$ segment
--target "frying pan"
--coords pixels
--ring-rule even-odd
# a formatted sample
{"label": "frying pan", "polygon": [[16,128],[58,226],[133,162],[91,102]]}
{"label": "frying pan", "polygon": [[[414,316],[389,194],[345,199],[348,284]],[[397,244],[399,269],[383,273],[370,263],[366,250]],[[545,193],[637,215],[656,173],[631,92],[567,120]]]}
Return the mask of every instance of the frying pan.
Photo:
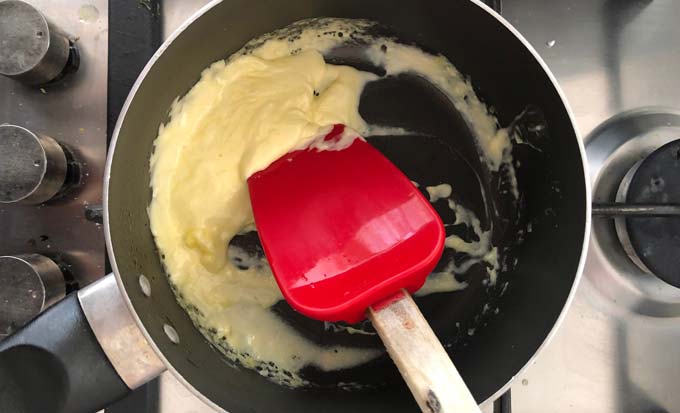
{"label": "frying pan", "polygon": [[[452,184],[455,200],[476,213],[485,229],[493,227],[493,242],[506,256],[496,285],[490,285],[484,267],[476,265],[459,277],[470,285],[462,291],[420,297],[419,305],[449,352],[478,403],[497,398],[549,340],[571,301],[581,272],[590,219],[590,194],[585,172],[584,153],[568,107],[552,75],[529,44],[497,14],[477,1],[347,0],[291,0],[284,3],[273,0],[230,0],[207,5],[172,35],[149,62],[129,95],[113,135],[105,177],[105,218],[107,246],[113,274],[59,303],[0,344],[0,406],[11,406],[16,411],[90,411],[103,406],[168,369],[202,399],[218,410],[233,412],[298,411],[382,411],[405,412],[418,409],[387,355],[346,371],[325,372],[309,367],[300,373],[313,384],[297,390],[276,384],[255,371],[232,364],[204,338],[177,302],[162,265],[149,228],[147,209],[150,201],[149,162],[159,125],[167,121],[170,104],[192,87],[205,67],[232,54],[250,39],[303,19],[322,16],[376,20],[384,34],[446,56],[472,83],[478,96],[493,110],[499,122],[524,138],[512,147],[520,196],[517,200],[509,192],[507,173],[490,171],[480,159],[470,127],[441,94],[422,79],[408,74],[368,84],[361,99],[360,113],[370,123],[401,127],[414,133],[410,135],[367,138],[420,185]],[[379,347],[378,337],[329,332],[323,324],[300,316],[281,301],[273,310],[306,337],[318,343]],[[326,55],[328,61],[380,72],[361,60],[358,50]],[[252,254],[261,253],[254,233],[233,240]],[[445,222],[454,222],[453,212],[437,208]],[[469,240],[475,236],[453,225],[450,230]],[[359,384],[350,389],[337,386],[340,382]],[[27,397],[39,388],[41,396]]]}

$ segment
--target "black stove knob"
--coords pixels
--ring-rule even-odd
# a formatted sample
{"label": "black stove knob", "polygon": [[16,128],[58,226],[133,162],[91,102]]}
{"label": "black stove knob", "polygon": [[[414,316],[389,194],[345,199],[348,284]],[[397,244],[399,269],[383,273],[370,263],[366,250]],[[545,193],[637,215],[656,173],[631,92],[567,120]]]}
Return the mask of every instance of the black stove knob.
{"label": "black stove knob", "polygon": [[67,171],[67,159],[64,149],[53,139],[47,136],[34,133],[22,127],[11,125],[0,125],[0,203],[14,203],[37,204],[47,201],[59,192],[62,188],[66,179]]}
{"label": "black stove knob", "polygon": [[77,67],[78,59],[77,51],[66,36],[58,30],[34,7],[22,1],[11,0],[0,2],[0,74],[18,80],[25,84],[36,85],[44,84],[61,77],[65,73],[72,71]]}
{"label": "black stove knob", "polygon": [[63,273],[54,261],[42,255],[36,254],[27,254],[12,256],[0,256],[0,338],[11,334],[47,308],[64,297],[66,289]]}

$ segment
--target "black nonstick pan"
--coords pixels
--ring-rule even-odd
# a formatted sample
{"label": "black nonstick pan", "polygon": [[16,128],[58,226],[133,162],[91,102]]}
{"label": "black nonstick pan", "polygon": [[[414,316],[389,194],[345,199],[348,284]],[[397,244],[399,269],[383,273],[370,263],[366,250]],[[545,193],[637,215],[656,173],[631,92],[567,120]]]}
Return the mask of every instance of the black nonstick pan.
{"label": "black nonstick pan", "polygon": [[[384,34],[446,56],[472,83],[478,96],[492,109],[500,124],[522,138],[512,148],[520,198],[511,195],[508,171],[492,172],[480,159],[470,127],[440,91],[415,74],[385,77],[368,85],[361,98],[360,113],[368,123],[400,127],[412,133],[366,137],[421,187],[450,183],[455,201],[475,213],[484,229],[493,228],[493,243],[504,255],[496,284],[490,282],[485,265],[475,264],[457,278],[469,285],[464,290],[421,297],[416,300],[479,403],[495,398],[508,388],[511,381],[549,340],[570,302],[580,276],[590,220],[589,191],[586,179],[582,144],[577,137],[570,112],[552,75],[527,42],[494,12],[476,1],[413,1],[297,0],[221,1],[207,6],[168,40],[143,71],[123,108],[111,145],[105,185],[105,219],[108,251],[124,303],[153,351],[165,366],[208,403],[227,412],[307,411],[312,412],[380,411],[411,412],[418,408],[387,355],[359,367],[328,373],[309,367],[301,373],[313,384],[305,388],[290,388],[273,383],[255,371],[231,364],[204,338],[178,304],[165,275],[149,227],[147,208],[150,202],[149,159],[160,124],[166,122],[170,103],[190,89],[206,66],[233,53],[253,38],[305,18],[322,17],[361,18],[378,22]],[[18,349],[37,349],[52,361],[43,363],[62,382],[81,370],[89,370],[91,380],[72,380],[64,396],[54,396],[48,391],[42,399],[53,397],[54,411],[92,411],[158,373],[158,368],[129,377],[104,343],[99,363],[94,356],[82,361],[72,351],[65,356],[64,348],[93,347],[92,354],[98,353],[94,336],[102,343],[101,328],[88,315],[88,303],[68,298],[0,345],[0,360]],[[378,336],[337,333],[324,324],[299,315],[282,301],[273,310],[306,337],[320,344],[351,344],[355,346],[381,347]],[[361,59],[358,46],[325,56],[328,62],[346,64],[380,74],[380,69]],[[51,334],[35,334],[35,325],[47,317],[67,330],[77,321],[78,330],[54,345]],[[451,233],[472,241],[475,235],[455,222],[455,214],[443,202],[434,204]],[[255,256],[262,251],[253,232],[232,240]],[[443,259],[463,263],[467,256],[447,250]],[[351,382],[361,384],[349,390],[337,384]],[[137,357],[135,343],[130,343],[129,358]],[[39,401],[24,406],[31,411]]]}

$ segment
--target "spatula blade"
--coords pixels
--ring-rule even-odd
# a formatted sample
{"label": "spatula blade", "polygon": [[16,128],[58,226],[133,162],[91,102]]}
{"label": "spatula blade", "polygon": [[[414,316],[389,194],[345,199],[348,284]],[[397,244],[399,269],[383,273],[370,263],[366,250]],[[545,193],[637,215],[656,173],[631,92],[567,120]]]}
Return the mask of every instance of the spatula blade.
{"label": "spatula blade", "polygon": [[[359,137],[344,149],[319,151],[313,148],[288,153],[264,170],[252,175],[248,180],[251,202],[260,239],[280,289],[291,306],[307,316],[322,320],[356,322],[364,318],[367,307],[402,289],[414,292],[419,289],[440,258],[444,245],[445,231],[441,220],[430,204],[405,175],[376,149]],[[325,138],[331,142],[343,136],[343,126],[337,125]]]}

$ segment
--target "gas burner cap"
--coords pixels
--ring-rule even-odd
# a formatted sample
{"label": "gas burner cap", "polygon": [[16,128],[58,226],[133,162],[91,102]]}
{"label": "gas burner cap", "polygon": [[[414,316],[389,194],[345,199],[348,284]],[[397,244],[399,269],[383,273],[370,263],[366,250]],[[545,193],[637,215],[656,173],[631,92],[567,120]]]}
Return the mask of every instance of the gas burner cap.
{"label": "gas burner cap", "polygon": [[[652,274],[674,286],[680,288],[680,219],[676,217],[630,217],[616,219],[616,232],[627,254],[642,270]],[[623,178],[617,194],[617,201],[632,204],[680,204],[680,138],[662,146],[635,164]]]}

